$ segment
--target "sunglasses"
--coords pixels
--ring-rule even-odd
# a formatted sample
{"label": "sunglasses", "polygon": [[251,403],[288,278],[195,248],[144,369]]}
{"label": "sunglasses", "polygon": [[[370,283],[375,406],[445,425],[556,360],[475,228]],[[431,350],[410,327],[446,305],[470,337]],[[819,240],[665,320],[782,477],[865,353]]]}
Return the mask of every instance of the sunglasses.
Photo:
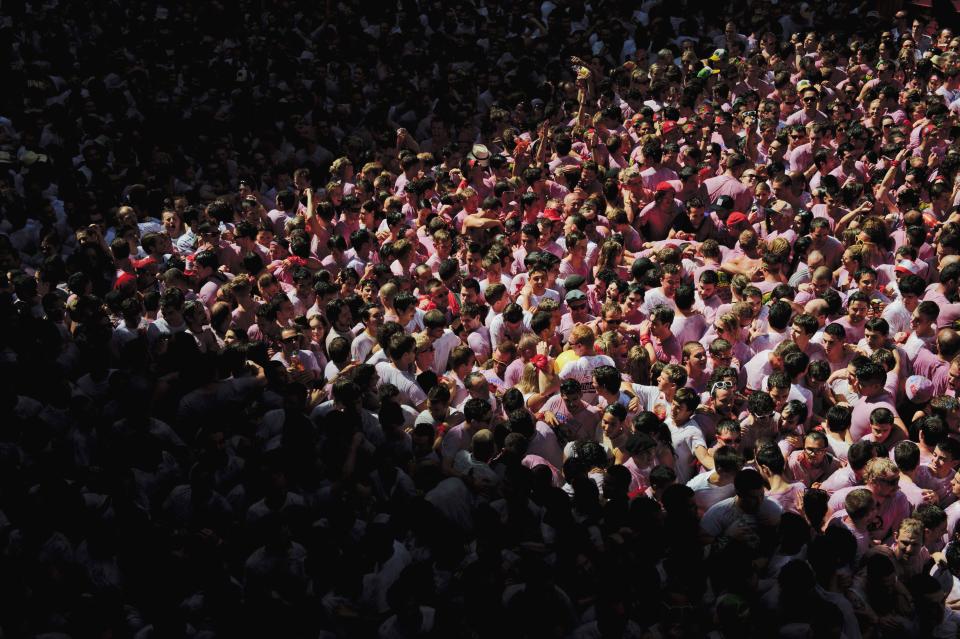
{"label": "sunglasses", "polygon": [[581,310],[585,309],[587,305],[585,304],[572,304],[568,307],[572,310]]}
{"label": "sunglasses", "polygon": [[729,389],[733,388],[733,383],[729,381],[720,381],[713,384],[711,388],[711,393],[719,389]]}
{"label": "sunglasses", "polygon": [[621,319],[609,319],[604,321],[608,324],[616,325],[621,325],[622,321]]}

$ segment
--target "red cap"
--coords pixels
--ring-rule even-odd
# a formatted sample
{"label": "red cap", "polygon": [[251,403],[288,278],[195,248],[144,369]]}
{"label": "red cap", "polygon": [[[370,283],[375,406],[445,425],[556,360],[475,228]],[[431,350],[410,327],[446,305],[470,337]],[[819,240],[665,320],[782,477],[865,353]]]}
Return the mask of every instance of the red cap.
{"label": "red cap", "polygon": [[895,272],[913,274],[915,275],[920,273],[920,266],[911,260],[900,260],[895,267]]}
{"label": "red cap", "polygon": [[543,217],[549,220],[554,222],[563,220],[560,213],[557,209],[553,208],[546,208],[543,213]]}
{"label": "red cap", "polygon": [[134,268],[138,270],[142,269],[146,267],[157,263],[157,260],[153,256],[149,256],[140,260],[131,260],[131,263]]}
{"label": "red cap", "polygon": [[655,192],[672,191],[677,191],[668,181],[661,181],[656,185]]}
{"label": "red cap", "polygon": [[743,212],[733,211],[727,218],[726,223],[728,227],[733,226],[740,223],[744,223],[748,221],[747,217]]}
{"label": "red cap", "polygon": [[662,134],[666,134],[676,129],[677,123],[671,120],[666,120],[668,121],[664,121],[661,127]]}
{"label": "red cap", "polygon": [[125,285],[132,282],[135,286],[137,280],[136,276],[130,273],[123,272],[117,276],[114,286],[115,289],[120,289]]}

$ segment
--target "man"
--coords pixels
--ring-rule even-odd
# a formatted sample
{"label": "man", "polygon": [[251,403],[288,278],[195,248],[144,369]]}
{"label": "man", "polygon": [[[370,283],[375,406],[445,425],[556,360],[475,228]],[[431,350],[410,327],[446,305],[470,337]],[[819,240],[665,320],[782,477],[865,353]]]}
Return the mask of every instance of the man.
{"label": "man", "polygon": [[424,330],[432,341],[435,353],[433,364],[431,368],[437,375],[442,375],[447,369],[448,360],[452,349],[461,343],[460,339],[453,331],[449,329],[446,315],[438,309],[434,309],[427,312],[424,316]]}
{"label": "man", "polygon": [[393,335],[390,340],[387,352],[390,361],[376,363],[376,369],[382,384],[393,384],[400,392],[399,401],[419,411],[427,409],[427,396],[417,382],[410,370],[416,358],[416,339],[411,335],[401,333]]}
{"label": "man", "polygon": [[563,342],[569,342],[570,334],[575,326],[588,324],[596,319],[589,312],[587,295],[582,291],[578,289],[567,291],[565,298],[566,304],[569,311],[562,316],[559,328],[560,334]]}
{"label": "man", "polygon": [[320,380],[322,376],[322,371],[314,355],[311,351],[301,348],[302,337],[296,328],[288,327],[281,330],[281,350],[273,356],[271,360],[282,362],[295,380],[303,383]]}
{"label": "man", "polygon": [[582,385],[574,378],[562,380],[560,387],[560,392],[550,397],[542,407],[543,421],[552,427],[559,428],[567,441],[591,441],[600,442],[602,438],[602,431],[600,427],[602,412],[597,406],[588,404],[583,399]]}
{"label": "man", "polygon": [[960,261],[954,261],[940,269],[938,283],[928,286],[923,298],[926,301],[936,302],[940,310],[937,320],[937,327],[941,328],[953,326],[954,322],[960,318],[960,303],[955,303],[960,285]]}
{"label": "man", "polygon": [[787,462],[788,476],[794,480],[802,482],[809,488],[820,483],[841,467],[841,463],[829,453],[827,440],[825,435],[818,431],[813,431],[804,436],[803,449],[794,451],[789,456]]}
{"label": "man", "polygon": [[847,303],[847,315],[836,320],[836,323],[840,324],[845,329],[846,337],[849,343],[855,344],[863,339],[865,330],[865,323],[870,306],[870,300],[868,296],[860,291],[855,291],[848,296]]}
{"label": "man", "polygon": [[351,361],[364,362],[370,354],[374,346],[377,342],[377,331],[383,323],[384,316],[384,312],[379,306],[372,304],[367,304],[361,310],[361,319],[364,329],[353,340],[351,344]]}
{"label": "man", "polygon": [[344,300],[340,298],[331,299],[326,305],[325,310],[325,316],[330,326],[328,333],[325,338],[325,346],[329,349],[331,341],[337,337],[341,337],[351,344],[354,339],[354,335],[352,329],[354,322],[350,308]]}
{"label": "man", "polygon": [[460,451],[468,450],[473,440],[474,435],[481,430],[491,428],[492,418],[492,410],[488,403],[480,399],[473,398],[466,402],[463,413],[466,421],[450,429],[444,434],[440,447],[443,460],[442,469],[446,475],[459,476],[454,467],[455,458]]}
{"label": "man", "polygon": [[675,296],[677,289],[681,283],[681,277],[680,266],[677,264],[664,264],[660,270],[660,280],[661,286],[647,291],[643,296],[643,303],[640,309],[644,315],[649,316],[656,306],[664,305],[676,310]]}
{"label": "man", "polygon": [[937,396],[947,394],[952,382],[950,372],[953,360],[960,354],[960,333],[950,328],[944,328],[937,332],[937,353],[935,354],[924,348],[919,350],[913,361],[913,372],[930,380],[933,384],[932,395]]}
{"label": "man", "polygon": [[741,469],[734,479],[735,496],[722,500],[707,510],[700,522],[700,533],[702,544],[709,545],[722,536],[745,542],[755,547],[763,536],[767,536],[773,533],[778,525],[782,514],[782,508],[777,502],[764,495],[765,483],[763,477],[753,469]]}
{"label": "man", "polygon": [[[854,372],[853,390],[859,394],[860,398],[854,406],[851,418],[850,436],[855,442],[864,437],[870,430],[870,414],[877,408],[883,407],[889,409],[893,415],[897,414],[893,397],[885,390],[886,372],[880,364],[870,362],[862,365]],[[899,417],[895,417],[895,424],[906,433],[906,428],[902,421]]]}
{"label": "man", "polygon": [[706,180],[703,184],[707,191],[711,203],[716,203],[721,196],[727,195],[733,198],[734,202],[733,211],[749,211],[753,201],[753,193],[751,188],[740,181],[740,177],[749,165],[746,157],[739,153],[731,153],[726,160],[726,168],[723,174]]}
{"label": "man", "polygon": [[[893,539],[894,534],[899,528],[900,522],[910,516],[912,510],[909,500],[899,489],[900,472],[893,461],[885,457],[871,459],[866,465],[863,476],[867,489],[871,491],[877,504],[878,511],[876,517],[868,525],[870,537],[876,543],[887,543]],[[829,507],[835,511],[839,511],[844,507],[846,495],[856,488],[852,487],[836,491],[830,498]]]}
{"label": "man", "polygon": [[700,473],[687,482],[687,486],[694,491],[694,498],[698,511],[701,515],[715,504],[723,500],[735,496],[734,479],[743,466],[743,458],[735,449],[729,446],[720,446],[713,455],[715,466],[714,470]]}
{"label": "man", "polygon": [[593,383],[593,370],[599,366],[605,365],[616,367],[615,362],[609,356],[596,354],[594,349],[595,335],[591,329],[584,325],[578,325],[571,330],[569,343],[577,358],[577,359],[566,364],[559,372],[560,380],[575,379],[581,384],[584,401],[591,404],[596,401],[597,393]]}
{"label": "man", "polygon": [[783,369],[783,357],[790,352],[801,352],[799,347],[794,341],[783,341],[773,349],[759,352],[742,367],[745,375],[745,388],[749,391],[761,391],[763,379],[775,372]]}
{"label": "man", "polygon": [[701,429],[693,419],[696,410],[700,402],[699,395],[689,388],[681,388],[676,391],[672,401],[670,418],[667,422],[672,442],[677,459],[675,467],[678,482],[685,483],[691,479],[695,472],[695,463],[699,462],[704,468],[712,469],[714,465],[713,459],[709,454]]}
{"label": "man", "polygon": [[667,306],[661,305],[652,309],[649,319],[641,324],[640,335],[640,342],[646,350],[652,361],[659,361],[674,364],[680,364],[682,357],[682,346],[672,332],[671,327],[675,315],[674,310]]}
{"label": "man", "polygon": [[803,108],[787,118],[786,123],[788,127],[796,125],[805,125],[811,122],[815,122],[824,123],[828,121],[827,115],[818,110],[817,107],[820,96],[819,91],[810,84],[800,93],[800,98]]}
{"label": "man", "polygon": [[900,334],[907,334],[910,330],[912,315],[920,301],[920,297],[925,291],[924,279],[914,274],[910,273],[901,277],[897,285],[900,295],[884,309],[882,316],[888,323],[892,335],[896,337]]}

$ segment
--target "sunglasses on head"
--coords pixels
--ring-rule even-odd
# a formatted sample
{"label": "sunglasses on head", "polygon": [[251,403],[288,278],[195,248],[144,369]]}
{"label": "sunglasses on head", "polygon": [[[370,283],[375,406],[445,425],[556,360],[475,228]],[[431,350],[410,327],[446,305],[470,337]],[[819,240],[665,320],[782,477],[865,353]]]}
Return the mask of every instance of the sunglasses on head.
{"label": "sunglasses on head", "polygon": [[733,383],[729,381],[719,381],[714,383],[711,388],[711,393],[719,389],[729,389],[733,388]]}

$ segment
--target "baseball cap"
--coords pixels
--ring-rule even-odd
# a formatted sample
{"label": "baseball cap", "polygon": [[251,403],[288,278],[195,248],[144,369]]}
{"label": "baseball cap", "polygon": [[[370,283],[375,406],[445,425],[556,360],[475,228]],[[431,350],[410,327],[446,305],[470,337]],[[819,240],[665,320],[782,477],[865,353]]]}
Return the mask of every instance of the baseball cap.
{"label": "baseball cap", "polygon": [[720,195],[710,208],[712,210],[732,211],[735,203],[732,197],[728,195]]}
{"label": "baseball cap", "polygon": [[543,213],[543,217],[549,220],[554,222],[563,220],[558,210],[554,208],[546,208]]}
{"label": "baseball cap", "polygon": [[726,221],[727,226],[733,226],[737,224],[746,223],[748,220],[747,216],[741,212],[736,211],[731,213],[728,217]]}
{"label": "baseball cap", "polygon": [[667,134],[676,129],[677,123],[671,120],[668,120],[663,122],[661,126],[661,130],[663,134]]}
{"label": "baseball cap", "polygon": [[899,260],[895,267],[895,272],[906,273],[917,275],[920,271],[920,267],[912,260]]}
{"label": "baseball cap", "polygon": [[149,256],[143,259],[135,260],[131,260],[131,264],[135,269],[140,270],[146,267],[157,263],[157,260],[153,256]]}
{"label": "baseball cap", "polygon": [[577,289],[583,285],[586,281],[584,277],[577,274],[573,274],[564,279],[563,284],[565,290],[571,292],[575,289]]}
{"label": "baseball cap", "polygon": [[573,289],[566,294],[565,299],[568,303],[569,302],[588,299],[585,293],[578,289]]}
{"label": "baseball cap", "polygon": [[931,398],[933,393],[933,384],[927,377],[919,375],[913,375],[906,380],[905,387],[906,396],[910,401],[920,404],[928,402]]}
{"label": "baseball cap", "polygon": [[667,181],[661,181],[656,185],[655,192],[671,191],[675,191],[675,188]]}

